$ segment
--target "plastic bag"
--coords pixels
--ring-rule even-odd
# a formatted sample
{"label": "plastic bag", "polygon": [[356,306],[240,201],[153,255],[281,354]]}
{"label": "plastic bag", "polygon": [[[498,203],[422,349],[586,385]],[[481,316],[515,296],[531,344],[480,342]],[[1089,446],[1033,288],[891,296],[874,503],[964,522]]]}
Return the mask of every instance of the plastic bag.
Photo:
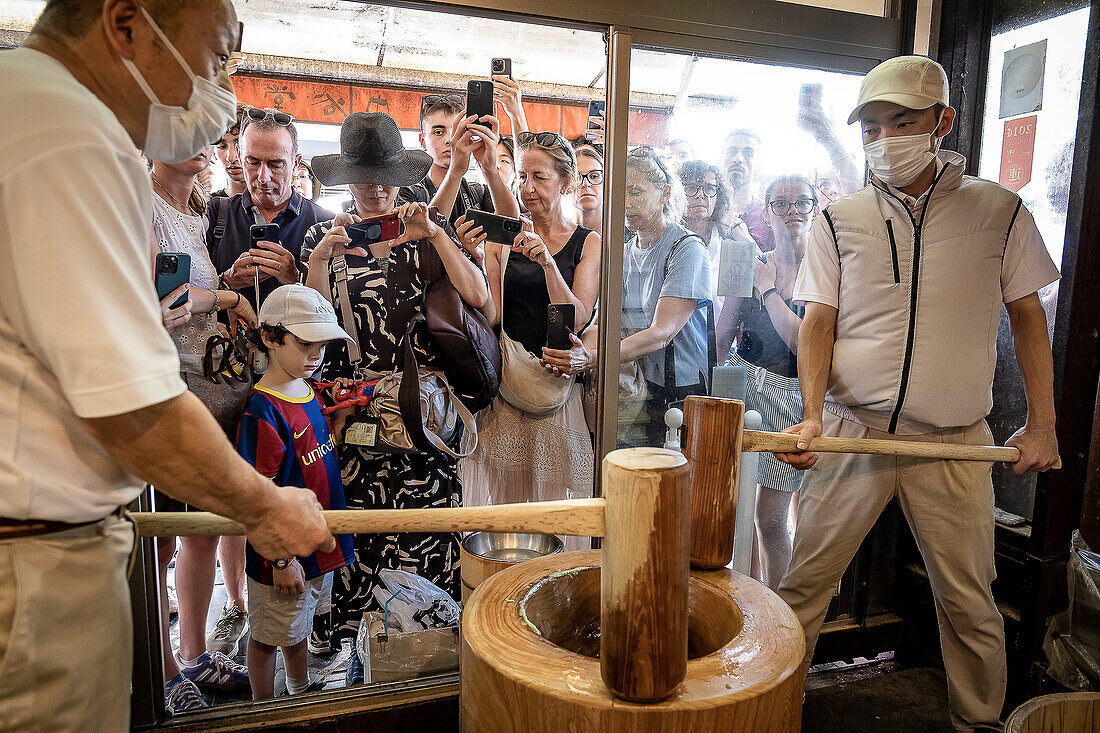
{"label": "plastic bag", "polygon": [[392,634],[459,625],[460,610],[458,603],[447,593],[426,579],[404,571],[386,569],[379,572],[382,584],[375,587],[372,592],[376,600],[383,609],[384,633]]}
{"label": "plastic bag", "polygon": [[1042,647],[1050,663],[1048,674],[1063,686],[1079,691],[1100,691],[1100,555],[1089,548],[1080,536],[1079,530],[1072,535],[1073,546],[1067,567],[1069,604],[1068,610],[1053,617]]}
{"label": "plastic bag", "polygon": [[371,591],[384,611],[365,613],[356,638],[355,650],[364,666],[366,683],[414,678],[457,668],[457,632],[453,630],[459,625],[459,606],[450,595],[426,579],[404,571],[386,569],[379,572],[381,583]]}

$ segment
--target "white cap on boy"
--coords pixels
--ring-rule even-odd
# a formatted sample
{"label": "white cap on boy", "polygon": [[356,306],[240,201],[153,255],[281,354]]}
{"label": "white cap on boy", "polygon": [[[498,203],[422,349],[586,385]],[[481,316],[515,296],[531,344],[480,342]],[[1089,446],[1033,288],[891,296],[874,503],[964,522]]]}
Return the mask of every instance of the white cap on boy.
{"label": "white cap on boy", "polygon": [[856,123],[863,107],[871,102],[880,101],[891,102],[910,109],[923,110],[937,104],[949,106],[948,81],[945,71],[941,65],[924,56],[909,55],[896,57],[884,61],[867,73],[862,82],[857,102],[848,119],[848,124]]}
{"label": "white cap on boy", "polygon": [[261,306],[258,318],[261,325],[282,326],[299,339],[309,342],[324,342],[338,339],[353,340],[340,326],[333,307],[320,293],[313,288],[297,284],[282,285],[270,293]]}

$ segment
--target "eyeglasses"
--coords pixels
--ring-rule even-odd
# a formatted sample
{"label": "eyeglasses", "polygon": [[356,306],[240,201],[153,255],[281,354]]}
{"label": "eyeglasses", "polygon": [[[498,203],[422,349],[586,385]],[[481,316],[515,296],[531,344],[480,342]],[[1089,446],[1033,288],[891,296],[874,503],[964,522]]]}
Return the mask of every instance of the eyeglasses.
{"label": "eyeglasses", "polygon": [[815,200],[808,198],[802,198],[792,202],[781,199],[772,200],[769,204],[771,211],[778,216],[783,216],[793,207],[794,211],[799,214],[806,214],[811,212],[816,205]]}
{"label": "eyeglasses", "polygon": [[425,95],[422,99],[421,109],[432,107],[444,101],[454,102],[461,105],[464,101],[462,95],[455,93],[450,93],[446,94],[433,94]]}
{"label": "eyeglasses", "polygon": [[518,134],[515,141],[522,147],[526,147],[534,143],[547,148],[553,148],[557,147],[564,148],[568,147],[566,140],[559,134],[554,132],[546,131],[535,133],[527,131],[523,131]]}
{"label": "eyeglasses", "polygon": [[684,189],[685,195],[689,198],[697,197],[701,190],[707,199],[716,197],[718,190],[717,184],[704,184],[692,183],[684,185]]}
{"label": "eyeglasses", "polygon": [[246,116],[252,121],[257,122],[261,122],[267,119],[271,119],[276,125],[283,126],[288,126],[294,121],[294,117],[290,114],[272,109],[262,109],[254,107],[249,107],[246,112]]}
{"label": "eyeglasses", "polygon": [[600,169],[595,169],[586,173],[580,174],[580,186],[590,185],[594,187],[602,185],[604,173],[604,171]]}
{"label": "eyeglasses", "polygon": [[672,177],[665,165],[659,153],[653,147],[646,145],[639,145],[629,152],[627,157],[642,158],[647,158],[655,162],[664,176],[667,184],[672,182]]}

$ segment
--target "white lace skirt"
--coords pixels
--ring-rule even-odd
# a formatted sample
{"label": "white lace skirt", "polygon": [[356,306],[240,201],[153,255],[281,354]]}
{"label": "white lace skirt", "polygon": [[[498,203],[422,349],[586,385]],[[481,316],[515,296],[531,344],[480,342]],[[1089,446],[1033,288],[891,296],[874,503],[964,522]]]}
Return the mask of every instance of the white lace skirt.
{"label": "white lace skirt", "polygon": [[[583,411],[581,386],[575,384],[567,401],[561,409],[547,416],[533,416],[514,408],[498,396],[490,408],[477,413],[478,447],[472,455],[460,461],[458,466],[464,505],[471,506],[568,499],[591,498],[593,493],[594,452]],[[564,538],[567,550],[590,547],[588,538]],[[469,435],[463,437],[463,453],[468,447]]]}

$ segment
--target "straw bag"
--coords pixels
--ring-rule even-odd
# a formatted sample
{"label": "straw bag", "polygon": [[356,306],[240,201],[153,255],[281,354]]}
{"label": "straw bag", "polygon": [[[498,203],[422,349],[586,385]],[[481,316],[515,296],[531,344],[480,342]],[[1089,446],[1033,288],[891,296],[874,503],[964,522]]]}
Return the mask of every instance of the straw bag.
{"label": "straw bag", "polygon": [[544,368],[537,357],[527,350],[522,344],[511,339],[503,329],[504,281],[510,247],[504,246],[501,251],[500,280],[501,306],[501,326],[499,340],[502,359],[502,376],[500,386],[500,395],[508,403],[521,411],[535,415],[547,415],[561,408],[567,400],[575,380],[574,375],[565,378],[553,375]]}

